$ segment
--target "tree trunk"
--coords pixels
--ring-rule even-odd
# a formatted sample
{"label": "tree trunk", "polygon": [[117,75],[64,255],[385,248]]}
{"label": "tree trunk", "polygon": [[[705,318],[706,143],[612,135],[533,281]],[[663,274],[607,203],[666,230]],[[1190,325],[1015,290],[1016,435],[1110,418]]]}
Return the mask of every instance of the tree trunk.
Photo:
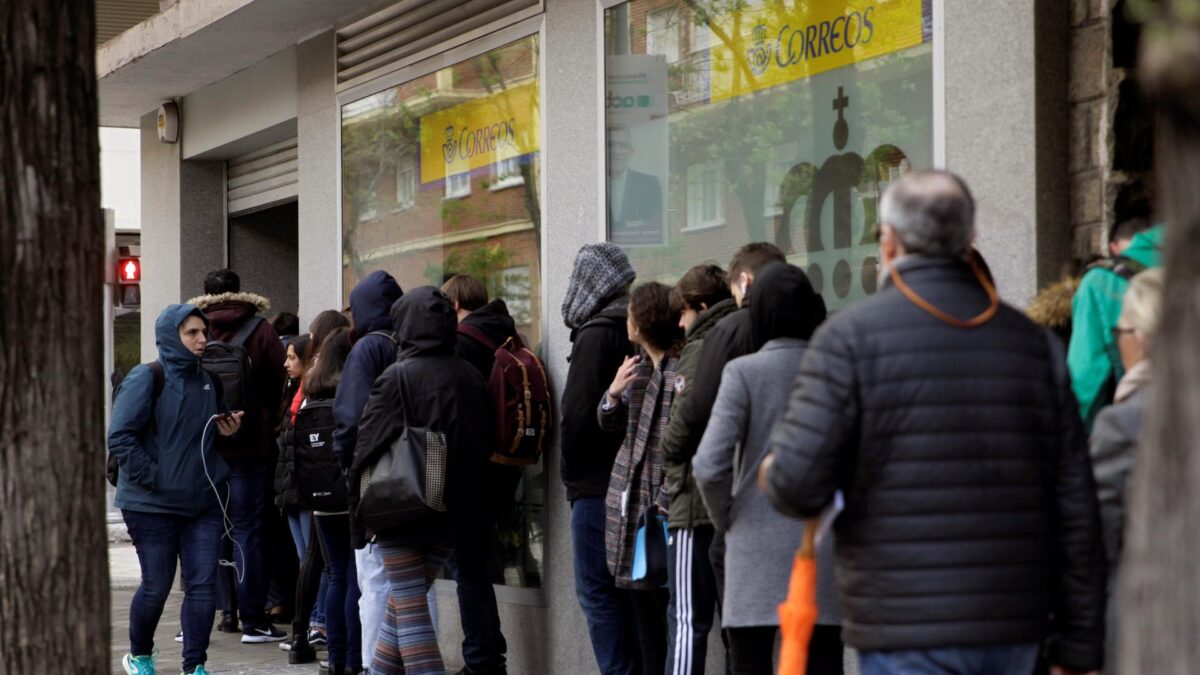
{"label": "tree trunk", "polygon": [[[1200,499],[1200,189],[1200,20],[1194,10],[1173,17],[1169,2],[1159,2],[1155,8],[1162,13],[1146,27],[1140,77],[1155,97],[1159,113],[1156,173],[1159,185],[1160,217],[1167,223],[1166,280],[1162,317],[1153,351],[1155,386],[1151,392],[1136,466],[1130,480],[1127,527],[1116,608],[1119,624],[1117,672],[1124,674],[1168,674],[1200,672]],[[1177,2],[1180,10],[1189,3]]]}
{"label": "tree trunk", "polygon": [[0,672],[104,673],[109,667],[109,599],[104,512],[104,478],[102,339],[103,226],[99,202],[98,141],[93,0],[3,0],[0,4]]}

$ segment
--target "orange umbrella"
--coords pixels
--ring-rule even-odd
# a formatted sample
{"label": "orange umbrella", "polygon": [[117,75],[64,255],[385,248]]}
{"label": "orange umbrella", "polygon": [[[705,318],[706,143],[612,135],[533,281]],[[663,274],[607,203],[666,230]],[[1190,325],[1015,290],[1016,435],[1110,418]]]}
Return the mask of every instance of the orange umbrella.
{"label": "orange umbrella", "polygon": [[814,541],[818,523],[817,519],[810,519],[806,524],[803,542],[794,559],[787,598],[778,608],[782,641],[779,659],[778,675],[802,675],[806,673],[809,645],[818,614],[816,595],[816,566]]}

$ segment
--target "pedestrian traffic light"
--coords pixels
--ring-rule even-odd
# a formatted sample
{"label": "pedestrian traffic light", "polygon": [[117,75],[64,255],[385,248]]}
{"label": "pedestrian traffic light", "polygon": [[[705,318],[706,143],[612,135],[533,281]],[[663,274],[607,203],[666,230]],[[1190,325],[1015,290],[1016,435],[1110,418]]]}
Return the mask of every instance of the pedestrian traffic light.
{"label": "pedestrian traffic light", "polygon": [[122,256],[117,259],[116,275],[117,285],[117,304],[122,307],[140,307],[140,293],[141,265],[139,256]]}
{"label": "pedestrian traffic light", "polygon": [[120,284],[140,283],[141,273],[140,257],[126,257],[119,259],[118,266],[118,278]]}

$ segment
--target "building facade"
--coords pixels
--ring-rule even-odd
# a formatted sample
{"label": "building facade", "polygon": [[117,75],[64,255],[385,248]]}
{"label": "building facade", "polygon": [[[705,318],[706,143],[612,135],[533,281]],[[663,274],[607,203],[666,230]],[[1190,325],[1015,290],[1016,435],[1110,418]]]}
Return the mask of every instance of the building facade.
{"label": "building facade", "polygon": [[[175,0],[98,48],[102,124],[142,129],[142,359],[154,358],[153,319],[164,305],[199,294],[206,271],[228,265],[241,273],[244,287],[273,299],[273,311],[295,311],[305,325],[321,310],[344,307],[353,284],[372,269],[388,269],[406,289],[470,271],[506,300],[524,337],[539,350],[560,393],[571,343],[559,312],[576,251],[584,244],[608,239],[625,246],[642,280],[673,281],[691,265],[711,260],[724,265],[738,245],[771,240],[807,270],[834,310],[876,291],[878,198],[889,182],[915,168],[946,167],[965,176],[978,202],[978,243],[1006,300],[1022,306],[1077,253],[1096,245],[1090,200],[1071,191],[1099,169],[1072,159],[1081,141],[1073,121],[1102,108],[1098,96],[1068,96],[1068,74],[1081,70],[1077,36],[1091,25],[1086,2],[959,0],[831,0],[822,3],[724,2],[681,0]],[[596,667],[574,591],[569,519],[555,448],[525,474],[515,510],[498,526],[495,572],[512,673],[588,673]],[[460,662],[457,611],[452,582],[439,580],[440,640],[449,665]],[[178,107],[179,141],[160,142],[157,108],[168,100]]]}

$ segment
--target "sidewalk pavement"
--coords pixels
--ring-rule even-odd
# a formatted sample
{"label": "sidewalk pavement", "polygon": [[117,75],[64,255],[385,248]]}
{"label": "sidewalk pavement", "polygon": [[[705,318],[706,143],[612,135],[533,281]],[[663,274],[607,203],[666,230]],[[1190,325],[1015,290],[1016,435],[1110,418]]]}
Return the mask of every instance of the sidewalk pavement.
{"label": "sidewalk pavement", "polygon": [[[287,665],[287,654],[279,649],[278,643],[244,645],[240,644],[240,634],[232,634],[215,631],[215,622],[208,654],[209,662],[205,665],[213,675],[294,675],[298,674],[315,675],[318,671],[317,663],[292,666]],[[109,560],[112,595],[112,674],[125,675],[120,660],[129,649],[128,629],[130,604],[140,579],[140,573],[136,554],[131,544],[113,544],[109,549]],[[183,594],[177,582],[167,603],[155,637],[155,647],[159,653],[156,661],[159,673],[170,674],[179,673],[182,645],[173,639],[179,629],[179,617]]]}

